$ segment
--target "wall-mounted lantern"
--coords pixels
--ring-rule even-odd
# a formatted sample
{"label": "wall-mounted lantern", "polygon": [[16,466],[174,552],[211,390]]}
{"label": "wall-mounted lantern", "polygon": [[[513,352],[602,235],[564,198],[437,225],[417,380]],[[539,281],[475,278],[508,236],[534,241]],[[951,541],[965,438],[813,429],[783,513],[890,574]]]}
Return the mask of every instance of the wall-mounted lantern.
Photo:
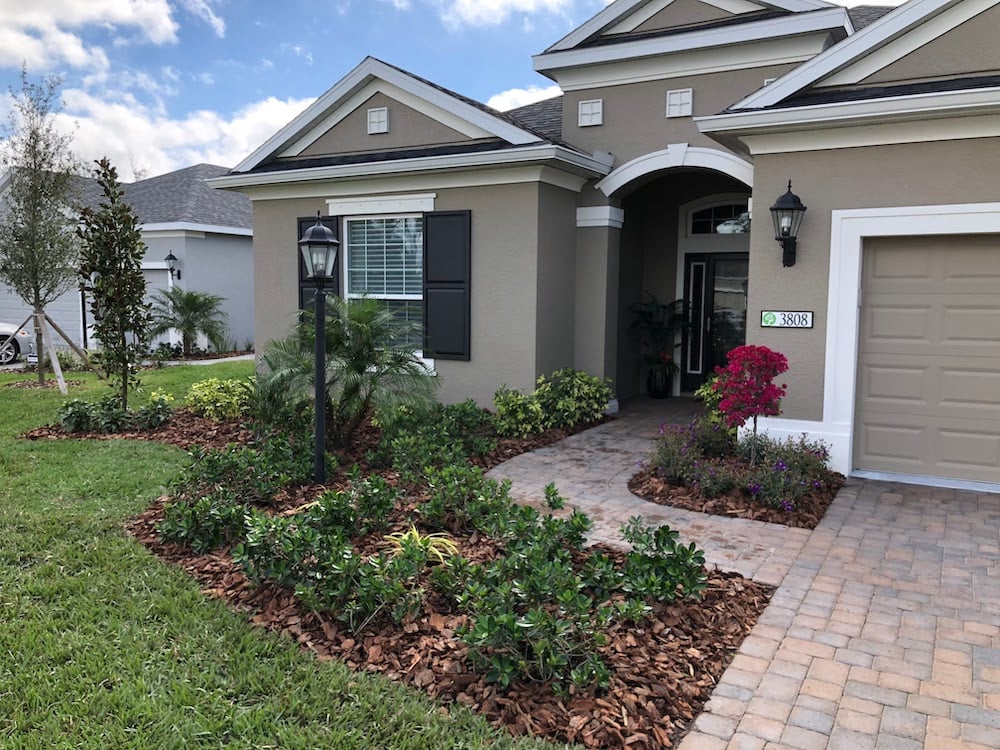
{"label": "wall-mounted lantern", "polygon": [[783,253],[782,258],[783,266],[787,267],[794,266],[796,259],[797,236],[804,213],[807,209],[802,203],[798,196],[791,192],[791,183],[789,179],[787,192],[779,197],[775,203],[770,209],[773,221],[775,233],[775,239],[781,244]]}

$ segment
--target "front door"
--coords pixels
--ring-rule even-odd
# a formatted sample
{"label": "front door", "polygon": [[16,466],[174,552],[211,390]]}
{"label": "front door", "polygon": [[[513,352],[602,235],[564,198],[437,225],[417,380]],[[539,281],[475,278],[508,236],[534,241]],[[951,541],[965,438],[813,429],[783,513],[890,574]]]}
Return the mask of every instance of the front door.
{"label": "front door", "polygon": [[684,298],[688,306],[690,327],[683,340],[681,389],[686,392],[695,391],[713,371],[715,367],[726,363],[726,355],[732,348],[744,345],[746,340],[747,288],[749,261],[748,253],[710,253],[685,255]]}

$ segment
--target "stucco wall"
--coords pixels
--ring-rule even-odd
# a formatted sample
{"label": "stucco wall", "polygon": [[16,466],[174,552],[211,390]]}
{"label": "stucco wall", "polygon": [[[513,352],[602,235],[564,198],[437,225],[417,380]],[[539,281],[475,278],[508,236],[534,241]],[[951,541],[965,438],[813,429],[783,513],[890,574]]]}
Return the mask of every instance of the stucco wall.
{"label": "stucco wall", "polygon": [[574,347],[576,284],[576,194],[550,185],[542,184],[538,196],[538,255],[536,281],[537,308],[536,375],[548,374],[558,369],[572,366],[574,361]]}
{"label": "stucco wall", "polygon": [[697,0],[676,0],[665,8],[638,26],[634,31],[641,32],[658,30],[716,20],[731,18],[733,14]]}
{"label": "stucco wall", "polygon": [[186,262],[183,277],[177,284],[189,290],[203,291],[223,297],[221,308],[226,315],[229,337],[238,348],[254,340],[253,310],[254,306],[254,291],[252,245],[252,238],[212,234],[206,234],[203,238],[193,237],[186,240]]}
{"label": "stucco wall", "polygon": [[[762,344],[785,353],[791,368],[784,380],[790,386],[783,406],[784,418],[818,420],[822,415],[828,277],[830,257],[831,211],[838,209],[1000,202],[1000,138],[974,140],[896,145],[756,156],[755,160],[754,219],[751,232],[750,281],[748,295],[748,343]],[[799,236],[797,262],[793,268],[782,268],[780,247],[773,237],[768,208],[785,190],[789,177],[793,182],[793,190],[807,207]],[[761,309],[813,310],[815,327],[809,330],[760,329]]]}
{"label": "stucco wall", "polygon": [[[681,143],[723,150],[722,146],[699,131],[691,117],[666,118],[666,94],[668,90],[693,88],[693,116],[715,114],[764,85],[764,79],[780,76],[793,66],[783,65],[598,88],[567,92],[564,96],[563,113],[563,136],[566,141],[587,152],[602,150],[614,153],[616,167],[640,155],[662,150],[672,143]],[[578,103],[582,100],[603,98],[603,125],[583,127],[578,126]]]}
{"label": "stucco wall", "polygon": [[[471,292],[471,361],[437,360],[435,364],[440,380],[439,398],[447,403],[471,398],[488,406],[498,385],[531,390],[536,375],[537,235],[539,205],[538,186],[532,183],[436,190],[435,210],[470,210],[472,231]],[[324,197],[308,199],[254,200],[255,250],[254,278],[256,335],[258,356],[267,342],[287,335],[294,323],[298,296],[295,237],[297,217],[327,210]],[[369,194],[381,194],[375,183]]]}

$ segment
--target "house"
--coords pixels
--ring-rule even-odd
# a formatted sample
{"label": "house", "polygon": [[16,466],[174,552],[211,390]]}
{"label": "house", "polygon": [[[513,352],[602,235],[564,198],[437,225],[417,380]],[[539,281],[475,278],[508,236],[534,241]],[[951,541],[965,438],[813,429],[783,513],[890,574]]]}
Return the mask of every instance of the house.
{"label": "house", "polygon": [[[831,445],[833,466],[840,471],[939,483],[1000,482],[1000,48],[992,40],[1000,24],[1000,0],[913,0],[897,8],[845,8],[820,0],[618,0],[534,58],[534,68],[560,84],[563,96],[502,114],[379,60],[368,58],[213,186],[244,191],[254,203],[257,337],[262,342],[285,334],[302,295],[294,239],[319,210],[342,237],[338,288],[349,296],[368,292],[423,317],[426,356],[432,358],[446,399],[488,402],[498,384],[529,389],[537,375],[568,365],[613,378],[620,397],[642,392],[638,343],[629,329],[631,308],[647,289],[662,300],[686,300],[693,330],[681,341],[678,392],[692,392],[736,344],[761,343],[786,354],[790,362],[783,416],[765,421],[773,435],[807,434]],[[806,207],[795,241],[776,242],[769,207],[798,196]]]}
{"label": "house", "polygon": [[[240,347],[254,340],[253,319],[252,214],[249,200],[241,194],[220,192],[209,187],[205,181],[228,173],[228,168],[207,164],[200,164],[162,175],[123,185],[126,200],[131,204],[140,222],[141,235],[147,250],[142,266],[149,292],[179,286],[189,290],[212,293],[225,298],[221,308],[226,314],[230,338]],[[88,322],[90,311],[81,293],[74,288],[56,299],[47,309],[47,314],[79,347],[91,343],[92,335]],[[0,284],[0,320],[20,323],[32,312],[20,297]],[[81,204],[96,207],[104,197],[95,179],[78,178],[78,193]],[[176,258],[176,271],[171,275],[165,260],[169,254]]]}

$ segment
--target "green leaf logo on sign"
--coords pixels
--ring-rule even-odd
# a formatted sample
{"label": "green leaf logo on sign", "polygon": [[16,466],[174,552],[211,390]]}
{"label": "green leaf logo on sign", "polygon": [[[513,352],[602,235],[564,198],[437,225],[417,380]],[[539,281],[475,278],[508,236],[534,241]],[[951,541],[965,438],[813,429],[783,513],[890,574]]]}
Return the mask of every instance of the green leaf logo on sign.
{"label": "green leaf logo on sign", "polygon": [[774,312],[766,312],[763,316],[763,321],[762,319],[763,326],[773,326],[777,322],[777,318]]}

